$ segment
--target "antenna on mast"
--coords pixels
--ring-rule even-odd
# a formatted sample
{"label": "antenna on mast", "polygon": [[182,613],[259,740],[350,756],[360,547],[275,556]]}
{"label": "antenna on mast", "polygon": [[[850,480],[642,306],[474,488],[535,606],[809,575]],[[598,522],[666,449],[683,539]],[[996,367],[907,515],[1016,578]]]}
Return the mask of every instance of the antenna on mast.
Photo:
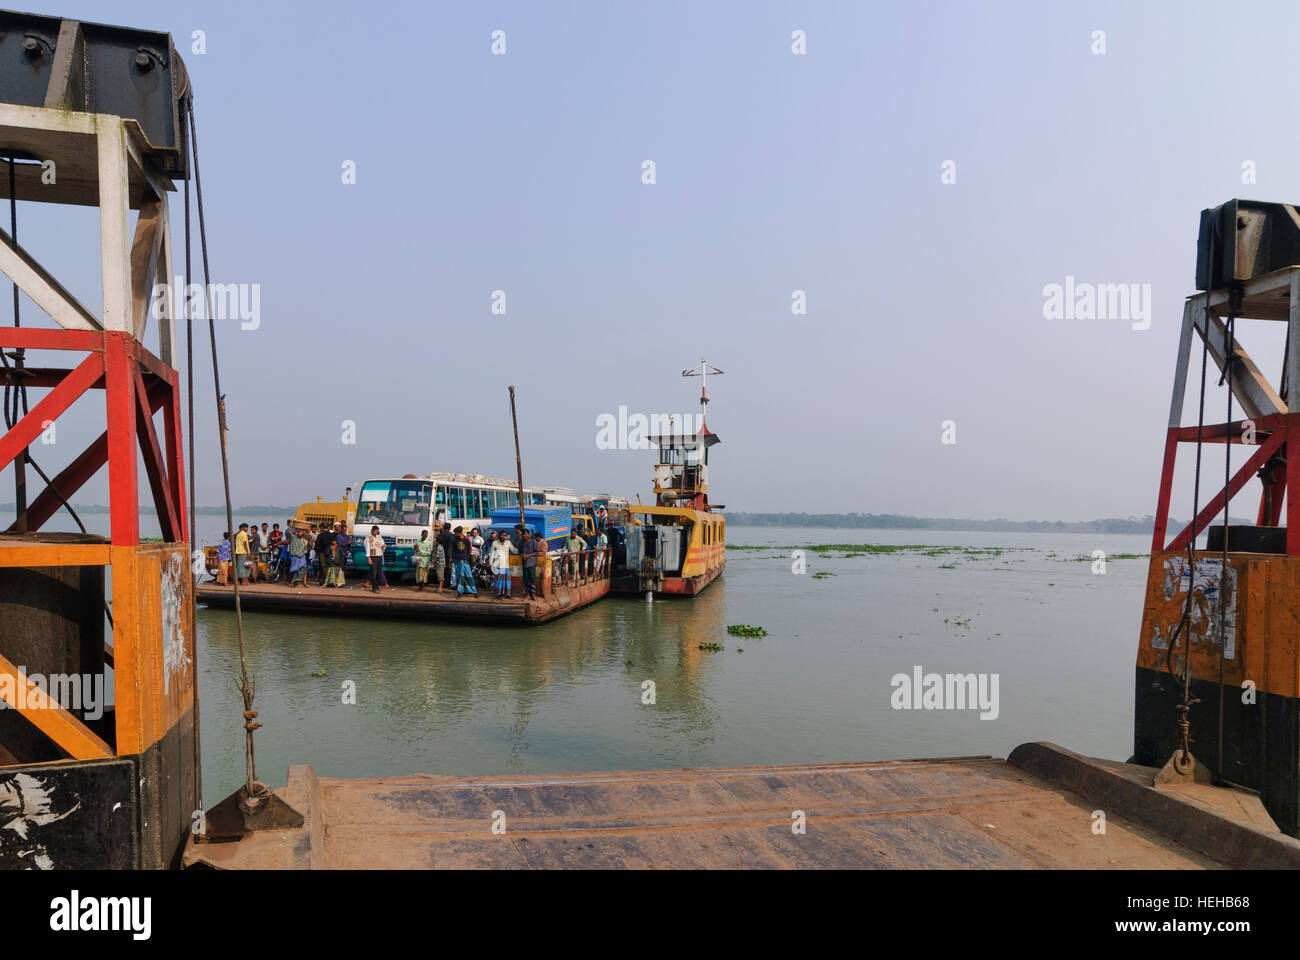
{"label": "antenna on mast", "polygon": [[707,376],[710,372],[716,375],[722,375],[725,371],[709,364],[702,358],[700,362],[696,367],[683,371],[682,376],[687,377],[697,376],[701,377],[701,425],[703,429],[708,399],[706,390],[707,382]]}

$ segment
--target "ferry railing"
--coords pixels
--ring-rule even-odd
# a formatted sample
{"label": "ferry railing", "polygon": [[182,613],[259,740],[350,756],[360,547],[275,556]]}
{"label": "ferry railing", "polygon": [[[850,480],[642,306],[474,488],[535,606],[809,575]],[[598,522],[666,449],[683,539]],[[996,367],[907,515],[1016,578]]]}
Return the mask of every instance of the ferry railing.
{"label": "ferry railing", "polygon": [[[606,548],[590,548],[574,552],[565,551],[555,562],[561,573],[561,582],[569,586],[580,586],[608,578],[610,574],[610,549]],[[553,572],[551,581],[555,583],[555,573]]]}

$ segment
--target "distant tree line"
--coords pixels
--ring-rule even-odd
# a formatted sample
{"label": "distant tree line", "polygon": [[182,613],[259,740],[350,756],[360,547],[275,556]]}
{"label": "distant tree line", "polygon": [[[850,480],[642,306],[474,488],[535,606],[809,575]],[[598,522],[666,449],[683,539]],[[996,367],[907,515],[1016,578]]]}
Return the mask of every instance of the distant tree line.
{"label": "distant tree line", "polygon": [[[727,511],[725,515],[731,525],[773,527],[823,527],[889,529],[925,529],[959,531],[1060,532],[1134,534],[1152,533],[1155,518],[1150,515],[1139,518],[1110,518],[1087,521],[1047,521],[975,520],[955,518],[930,518],[890,514],[852,513],[828,514],[786,513],[768,513]],[[1184,524],[1171,518],[1169,529],[1178,529]]]}
{"label": "distant tree line", "polygon": [[[233,507],[233,513],[244,515],[255,514],[259,516],[272,516],[283,515],[287,518],[293,516],[299,508],[288,506],[262,505],[245,505]],[[73,507],[79,513],[90,515],[111,513],[109,506],[97,504],[80,504],[74,503]],[[200,506],[195,508],[195,516],[225,516],[226,510],[225,506]],[[141,512],[147,514],[153,510],[152,503],[142,496],[140,502]],[[12,502],[0,503],[0,512],[7,511],[13,513],[16,509],[16,504]]]}

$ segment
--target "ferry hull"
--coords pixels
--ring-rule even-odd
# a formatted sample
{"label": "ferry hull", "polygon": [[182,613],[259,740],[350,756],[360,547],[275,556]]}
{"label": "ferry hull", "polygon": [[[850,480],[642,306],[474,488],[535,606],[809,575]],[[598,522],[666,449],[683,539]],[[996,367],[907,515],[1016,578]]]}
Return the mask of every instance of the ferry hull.
{"label": "ferry hull", "polygon": [[[700,593],[722,574],[725,567],[725,563],[700,575],[686,578],[678,577],[664,577],[653,592],[666,595],[687,596],[694,596]],[[644,592],[640,586],[636,575],[619,578],[613,585],[613,592],[620,594],[638,594]]]}

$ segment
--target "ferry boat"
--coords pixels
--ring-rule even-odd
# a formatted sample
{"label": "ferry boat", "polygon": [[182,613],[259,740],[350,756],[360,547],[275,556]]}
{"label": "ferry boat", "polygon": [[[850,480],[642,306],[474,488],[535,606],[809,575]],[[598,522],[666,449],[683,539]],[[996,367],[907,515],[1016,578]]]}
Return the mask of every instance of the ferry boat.
{"label": "ferry boat", "polygon": [[[653,477],[654,505],[629,504],[624,559],[611,584],[614,592],[694,596],[722,574],[725,567],[725,518],[718,512],[724,505],[710,503],[708,491],[709,450],[721,441],[707,426],[703,415],[708,399],[702,385],[700,430],[692,434],[672,433],[647,437],[660,451]],[[721,372],[703,362],[696,370],[683,372],[685,377]]]}

